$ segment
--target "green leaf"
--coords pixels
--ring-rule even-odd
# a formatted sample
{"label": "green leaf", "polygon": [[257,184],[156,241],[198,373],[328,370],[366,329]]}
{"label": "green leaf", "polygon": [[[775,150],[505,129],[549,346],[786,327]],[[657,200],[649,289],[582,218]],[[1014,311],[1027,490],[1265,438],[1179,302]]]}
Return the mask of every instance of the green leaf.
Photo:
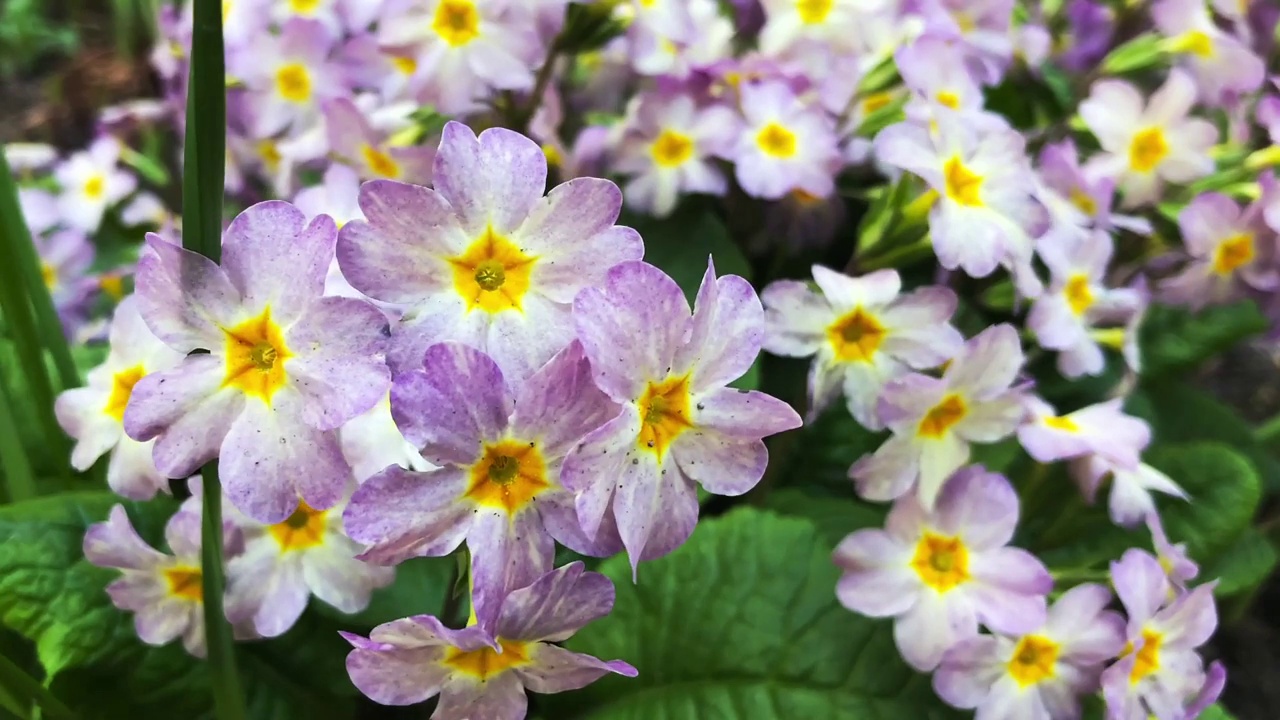
{"label": "green leaf", "polygon": [[825,545],[834,548],[847,534],[863,528],[882,526],[888,509],[888,505],[876,505],[854,498],[851,488],[847,497],[813,494],[790,488],[784,488],[769,495],[765,503],[766,508],[787,516],[801,518],[812,522]]}
{"label": "green leaf", "polygon": [[1214,593],[1222,598],[1249,591],[1257,587],[1270,576],[1278,561],[1277,552],[1270,540],[1255,528],[1249,527],[1238,537],[1234,543],[1213,562],[1201,570],[1199,580],[1208,581],[1216,578],[1220,581]]}
{"label": "green leaf", "polygon": [[1145,33],[1130,40],[1115,48],[1104,57],[1100,66],[1103,75],[1115,75],[1139,71],[1153,67],[1160,63],[1165,56],[1160,45],[1161,37],[1153,33]]}
{"label": "green leaf", "polygon": [[848,474],[849,467],[862,456],[875,451],[887,436],[888,432],[873,432],[858,423],[849,413],[843,402],[838,400],[814,421],[800,429],[792,468],[780,479],[784,485],[820,487],[837,496],[848,496],[853,486]]}
{"label": "green leaf", "polygon": [[1148,379],[1192,369],[1204,361],[1246,338],[1266,330],[1270,325],[1256,303],[1246,301],[1230,305],[1210,307],[1199,313],[1192,313],[1186,309],[1154,304],[1149,310],[1139,332],[1139,336],[1144,378]]}
{"label": "green leaf", "polygon": [[1235,720],[1235,716],[1230,713],[1219,704],[1215,703],[1207,708],[1199,715],[1198,720]]}
{"label": "green leaf", "polygon": [[707,267],[708,256],[713,257],[717,276],[732,274],[753,280],[752,269],[739,247],[733,242],[725,225],[714,213],[687,203],[668,218],[658,219],[625,212],[619,223],[635,228],[645,240],[645,260],[667,272],[680,286],[692,305]]}
{"label": "green leaf", "polygon": [[833,595],[838,572],[831,560],[831,547],[810,522],[742,507],[726,515],[701,523],[690,540],[674,554],[641,566],[639,584],[633,584],[626,558],[614,557],[600,567],[617,585],[617,599],[612,614],[584,629],[565,644],[571,649],[609,659],[623,658],[637,666],[638,678],[608,677],[578,692],[546,697],[547,717],[580,717],[598,720],[651,719],[790,720],[794,718],[927,719],[956,717],[932,693],[925,678],[912,672],[900,659],[893,643],[890,623],[863,618],[841,607]]}

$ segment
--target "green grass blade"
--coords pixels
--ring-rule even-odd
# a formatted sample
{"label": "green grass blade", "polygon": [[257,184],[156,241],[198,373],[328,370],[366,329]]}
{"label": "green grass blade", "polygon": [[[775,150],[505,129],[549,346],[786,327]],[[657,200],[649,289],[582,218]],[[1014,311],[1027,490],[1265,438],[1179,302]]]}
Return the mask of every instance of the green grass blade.
{"label": "green grass blade", "polygon": [[19,438],[17,425],[10,407],[10,402],[3,384],[0,384],[0,467],[3,471],[6,483],[5,488],[9,502],[16,502],[37,496],[37,489],[29,461]]}
{"label": "green grass blade", "polygon": [[[192,53],[186,120],[183,190],[183,211],[184,245],[216,262],[220,260],[225,161],[225,77],[222,26],[222,6],[220,0],[195,0]],[[230,626],[225,619],[222,600],[224,587],[221,506],[222,493],[216,461],[202,468],[203,486],[202,560],[203,576],[204,618],[216,715],[219,720],[243,720],[245,713]]]}
{"label": "green grass blade", "polygon": [[0,234],[4,235],[0,247],[8,258],[16,258],[17,272],[9,271],[0,275],[0,281],[21,281],[18,287],[25,286],[44,347],[51,351],[63,390],[81,385],[78,371],[71,354],[69,346],[52,300],[44,281],[39,258],[22,214],[13,177],[4,155],[0,151]]}
{"label": "green grass blade", "polygon": [[42,709],[45,720],[75,720],[76,715],[37,680],[31,677],[4,655],[0,655],[0,682],[9,697],[30,701]]}

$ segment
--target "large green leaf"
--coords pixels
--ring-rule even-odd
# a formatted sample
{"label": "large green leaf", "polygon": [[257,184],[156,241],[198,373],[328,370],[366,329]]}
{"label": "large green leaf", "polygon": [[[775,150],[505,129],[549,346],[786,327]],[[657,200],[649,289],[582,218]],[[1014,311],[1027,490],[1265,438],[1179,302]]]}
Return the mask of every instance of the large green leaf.
{"label": "large green leaf", "polygon": [[1231,305],[1210,307],[1198,313],[1192,313],[1186,309],[1160,305],[1152,305],[1141,327],[1139,335],[1144,377],[1151,378],[1191,369],[1210,357],[1248,337],[1265,331],[1270,325],[1254,302],[1245,301]]}
{"label": "large green leaf", "polygon": [[883,524],[889,506],[872,504],[855,498],[851,487],[845,497],[806,492],[793,488],[784,488],[768,495],[764,506],[781,514],[811,521],[822,540],[828,547],[833,548],[849,533],[868,527],[879,527]]}
{"label": "large green leaf", "polygon": [[637,679],[610,677],[574,693],[546,698],[547,717],[654,720],[841,718],[860,720],[930,719],[954,716],[933,695],[924,677],[913,673],[900,659],[891,639],[890,623],[860,617],[840,607],[833,594],[838,572],[831,560],[831,547],[810,522],[743,507],[722,517],[702,522],[688,543],[670,556],[640,566],[638,584],[631,584],[631,570],[624,557],[615,557],[601,566],[617,585],[617,599],[612,615],[584,629],[566,644],[573,650],[630,661],[640,670]]}
{"label": "large green leaf", "polygon": [[1273,571],[1278,561],[1277,552],[1271,541],[1255,528],[1249,527],[1238,537],[1234,543],[1213,562],[1201,570],[1201,579],[1206,580],[1218,579],[1219,583],[1214,594],[1224,597],[1246,592],[1260,585]]}
{"label": "large green leaf", "polygon": [[849,467],[862,456],[874,452],[888,435],[888,432],[873,432],[858,423],[849,413],[842,400],[837,400],[816,419],[799,430],[792,466],[782,477],[782,482],[791,485],[820,487],[834,494],[852,493],[853,483],[848,476]]}

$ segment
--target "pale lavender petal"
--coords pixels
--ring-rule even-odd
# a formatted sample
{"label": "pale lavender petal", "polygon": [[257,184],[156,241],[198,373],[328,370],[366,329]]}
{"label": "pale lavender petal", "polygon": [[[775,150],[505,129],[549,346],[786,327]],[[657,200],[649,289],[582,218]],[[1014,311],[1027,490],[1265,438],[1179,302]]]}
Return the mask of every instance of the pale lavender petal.
{"label": "pale lavender petal", "polygon": [[447,200],[456,212],[463,229],[470,236],[479,236],[490,222],[498,233],[508,234],[520,227],[543,194],[546,180],[546,158],[538,144],[520,134],[503,128],[489,128],[476,137],[467,125],[451,121],[444,128],[436,157],[433,175],[436,191]]}
{"label": "pale lavender petal", "polygon": [[994,630],[1005,634],[1016,635],[1033,631],[1044,624],[1046,617],[1046,598],[1054,583],[1048,571],[1037,558],[1024,550],[1005,547],[988,551],[973,559],[971,570],[973,578],[972,592],[974,605],[983,623]]}
{"label": "pale lavender petal", "polygon": [[353,542],[335,538],[325,548],[314,550],[306,555],[302,564],[303,579],[313,595],[342,612],[352,614],[359,612],[368,606],[374,590],[391,584],[395,578],[394,568],[375,566],[357,559],[355,555],[361,548]]}
{"label": "pale lavender petal", "polygon": [[303,416],[307,423],[321,430],[336,429],[352,418],[369,409],[385,395],[390,385],[390,371],[376,356],[384,351],[389,330],[385,316],[369,303],[349,298],[327,297],[312,304],[299,322],[289,329],[286,338],[288,346],[298,349],[298,357],[291,359],[287,367],[290,384],[304,395]]}
{"label": "pale lavender petal", "polygon": [[900,652],[909,665],[922,672],[928,672],[937,667],[945,652],[959,642],[978,635],[978,620],[974,609],[966,597],[959,593],[950,593],[943,595],[933,592],[920,593],[918,602],[909,610],[897,618],[894,625],[894,639]]}
{"label": "pale lavender petal", "polygon": [[83,538],[83,552],[90,563],[103,567],[140,570],[149,569],[164,559],[165,555],[146,544],[133,527],[122,505],[113,505],[106,521],[89,526]]}
{"label": "pale lavender petal", "polygon": [[481,351],[460,343],[449,342],[430,346],[424,358],[424,370],[405,373],[397,378],[391,390],[391,404],[393,417],[406,438],[420,449],[427,460],[436,464],[471,464],[479,456],[484,440],[501,438],[506,429],[513,402],[500,369],[492,359]]}
{"label": "pale lavender petal", "polygon": [[768,452],[762,440],[744,440],[713,430],[693,429],[680,435],[670,449],[673,458],[683,472],[691,479],[701,484],[707,491],[717,495],[736,496],[744,494],[756,485],[762,477],[768,461]]}
{"label": "pale lavender petal", "polygon": [[538,439],[543,457],[547,460],[564,457],[574,445],[587,434],[617,416],[620,408],[596,387],[592,378],[590,364],[579,342],[574,341],[555,356],[518,388],[514,403],[514,410],[511,416],[511,432],[513,437]]}
{"label": "pale lavender petal", "polygon": [[992,636],[981,636],[962,641],[947,651],[933,677],[933,688],[943,700],[954,707],[965,709],[976,708],[986,700],[993,687],[1004,671],[998,652],[998,640]]}
{"label": "pale lavender petal", "polygon": [[689,338],[677,351],[674,362],[677,374],[691,371],[691,389],[695,394],[722,387],[743,375],[750,367],[761,349],[765,332],[763,307],[752,286],[741,277],[729,275],[716,279],[713,263],[710,258],[697,296]]}
{"label": "pale lavender petal", "polygon": [[368,648],[358,647],[347,655],[346,666],[352,682],[359,691],[376,702],[386,705],[412,705],[439,694],[449,675],[448,669],[439,662],[444,653],[439,647],[404,649],[389,647],[385,649],[375,647]]}
{"label": "pale lavender petal", "polygon": [[644,475],[629,479],[619,477],[619,486],[615,491],[613,507],[620,535],[632,565],[634,577],[638,562],[664,556],[680,546],[691,535],[698,518],[699,508],[695,485],[669,463],[662,469],[653,464],[646,452],[637,467],[649,468]]}
{"label": "pale lavender petal", "polygon": [[696,429],[706,428],[731,437],[742,439],[756,439],[799,427],[802,423],[800,417],[787,403],[761,392],[724,388],[720,388],[695,397],[695,407],[691,418]]}
{"label": "pale lavender petal", "polygon": [[837,597],[844,606],[856,612],[873,617],[889,617],[899,615],[911,609],[919,598],[921,589],[919,577],[909,568],[910,550],[882,530],[868,529],[855,532],[846,537],[835,550],[834,561],[845,571],[836,587]]}
{"label": "pale lavender petal", "polygon": [[604,575],[586,571],[582,562],[577,561],[543,574],[531,584],[511,592],[504,603],[497,626],[497,634],[504,638],[523,641],[558,642],[565,640],[587,624],[608,615],[613,606],[615,594],[612,582]]}
{"label": "pale lavender petal", "polygon": [[888,501],[901,497],[909,491],[919,475],[921,458],[920,448],[908,439],[901,436],[893,436],[884,442],[873,454],[863,456],[850,468],[849,475],[855,482],[858,495],[867,501]]}
{"label": "pale lavender petal", "polygon": [[945,534],[962,537],[969,548],[979,551],[1003,547],[1012,539],[1018,520],[1018,497],[1009,482],[1001,475],[985,471],[982,467],[971,466],[958,471],[950,480],[938,503],[935,519],[936,527]]}
{"label": "pale lavender petal", "polygon": [[952,476],[968,462],[971,454],[970,446],[955,433],[946,433],[939,438],[918,440],[914,444],[919,452],[919,465],[920,471],[917,486],[917,496],[925,509],[932,511],[936,505],[939,495],[943,492]]}
{"label": "pale lavender petal", "polygon": [[372,547],[361,556],[366,561],[382,564],[393,564],[415,556],[441,556],[450,553],[462,543],[471,524],[474,510],[471,503],[459,502],[467,486],[467,474],[461,470],[447,468],[421,473],[392,466],[368,479],[353,494],[343,516],[344,528],[352,539]]}
{"label": "pale lavender petal", "polygon": [[986,329],[967,343],[965,352],[954,360],[943,376],[952,389],[964,389],[976,397],[984,397],[1006,390],[1014,381],[1023,363],[1023,357],[1017,331],[1011,324],[1000,324]]}
{"label": "pale lavender petal", "polygon": [[568,489],[576,494],[576,506],[581,527],[588,538],[594,539],[610,506],[614,487],[626,483],[646,482],[652,468],[650,464],[632,463],[629,456],[635,451],[641,426],[639,414],[633,405],[625,406],[619,416],[587,435],[569,454],[562,465],[560,482]]}
{"label": "pale lavender petal", "polygon": [[184,352],[200,348],[211,350],[219,349],[224,341],[221,326],[236,317],[241,300],[239,291],[234,287],[221,268],[208,259],[164,240],[154,234],[148,234],[147,248],[138,264],[136,279],[138,309],[151,332],[175,349]]}
{"label": "pale lavender petal", "polygon": [[772,354],[793,357],[804,357],[815,354],[824,344],[826,327],[836,320],[837,315],[823,297],[809,289],[805,283],[791,280],[778,280],[766,287],[760,296],[765,310],[766,331],[763,348]]}
{"label": "pale lavender petal", "polygon": [[522,683],[513,671],[489,678],[484,683],[464,676],[455,675],[446,680],[440,692],[440,700],[432,720],[521,720],[527,716],[527,698]]}
{"label": "pale lavender petal", "polygon": [[552,645],[540,643],[531,647],[531,664],[516,668],[514,672],[528,690],[541,693],[557,693],[581,688],[611,672],[628,677],[636,677],[637,670],[627,663],[619,660],[605,662],[591,656],[574,652]]}
{"label": "pale lavender petal", "polygon": [[305,215],[291,204],[281,201],[267,201],[249,207],[233,220],[224,235],[222,266],[228,278],[241,294],[244,304],[251,308],[270,307],[274,318],[288,323],[300,316],[308,304],[323,294],[324,280],[333,256],[337,230],[333,219],[326,215],[318,216],[307,223]]}
{"label": "pale lavender petal", "polygon": [[178,368],[146,375],[135,385],[124,416],[124,427],[131,437],[142,442],[155,438],[154,457],[158,472],[172,478],[187,477],[208,461],[218,456],[225,437],[247,405],[243,394],[232,388],[223,388],[224,370],[222,359],[211,355],[194,355],[186,358]]}
{"label": "pale lavender petal", "polygon": [[554,566],[555,543],[542,526],[540,515],[531,507],[512,516],[500,509],[482,507],[477,509],[472,518],[466,541],[471,556],[472,602],[477,625],[496,638],[499,615],[509,592],[527,586]]}

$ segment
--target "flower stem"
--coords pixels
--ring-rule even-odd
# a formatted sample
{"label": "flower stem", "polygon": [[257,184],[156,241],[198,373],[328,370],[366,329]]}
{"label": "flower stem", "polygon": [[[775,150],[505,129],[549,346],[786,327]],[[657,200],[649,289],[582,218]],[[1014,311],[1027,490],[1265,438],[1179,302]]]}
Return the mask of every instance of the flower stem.
{"label": "flower stem", "polygon": [[4,472],[8,502],[17,502],[37,496],[37,490],[29,461],[17,434],[17,425],[10,408],[10,403],[6,389],[0,384],[0,467]]}
{"label": "flower stem", "polygon": [[37,680],[31,677],[10,659],[0,653],[0,690],[4,695],[17,701],[29,701],[41,709],[46,720],[75,720],[76,715]]}
{"label": "flower stem", "polygon": [[518,113],[514,119],[514,129],[524,134],[528,135],[528,127],[540,105],[554,73],[554,69],[559,52],[559,37],[551,42],[545,59],[536,77],[534,86],[525,105]]}

